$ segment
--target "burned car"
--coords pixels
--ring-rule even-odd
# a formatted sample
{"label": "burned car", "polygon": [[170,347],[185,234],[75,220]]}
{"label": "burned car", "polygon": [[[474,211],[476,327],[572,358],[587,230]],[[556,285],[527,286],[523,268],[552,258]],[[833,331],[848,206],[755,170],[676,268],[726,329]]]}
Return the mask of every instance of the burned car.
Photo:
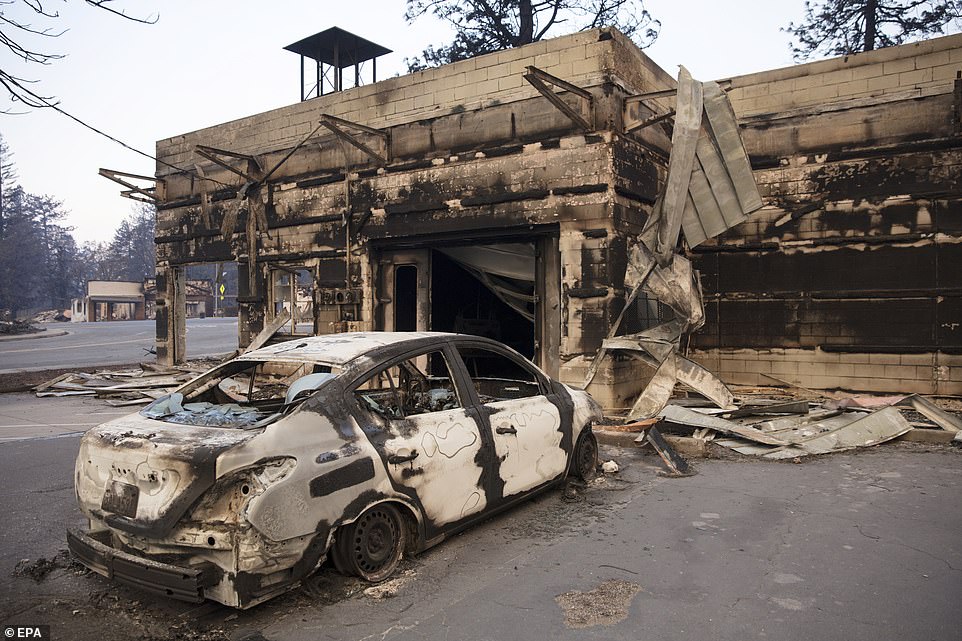
{"label": "burned car", "polygon": [[69,548],[78,560],[97,573],[154,593],[197,602],[206,598],[244,609],[289,589],[329,559],[339,571],[376,583],[392,575],[404,553],[416,553],[442,541],[445,537],[571,475],[585,478],[595,472],[598,446],[590,426],[602,413],[590,396],[551,379],[513,350],[485,338],[443,333],[351,333],[297,339],[252,351],[210,370],[138,412],[91,429],[81,441],[75,472],[76,495],[91,528],[68,531]]}

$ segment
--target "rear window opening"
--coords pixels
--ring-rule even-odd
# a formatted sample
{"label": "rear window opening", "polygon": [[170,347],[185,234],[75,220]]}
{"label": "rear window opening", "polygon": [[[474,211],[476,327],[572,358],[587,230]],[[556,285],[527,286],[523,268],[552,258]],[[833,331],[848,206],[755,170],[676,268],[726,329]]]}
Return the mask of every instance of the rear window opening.
{"label": "rear window opening", "polygon": [[141,413],[146,417],[170,423],[214,427],[254,428],[269,424],[310,396],[338,373],[337,369],[324,363],[279,361],[254,361],[236,360],[225,364],[191,382],[182,390],[163,397],[147,406]]}

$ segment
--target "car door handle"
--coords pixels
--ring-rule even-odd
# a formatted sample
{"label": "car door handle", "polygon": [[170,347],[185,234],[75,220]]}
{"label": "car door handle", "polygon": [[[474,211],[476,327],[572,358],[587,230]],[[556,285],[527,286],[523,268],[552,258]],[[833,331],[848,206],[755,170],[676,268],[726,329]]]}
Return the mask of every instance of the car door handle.
{"label": "car door handle", "polygon": [[388,456],[388,462],[392,464],[399,464],[411,461],[415,459],[419,456],[419,452],[417,450],[413,450],[407,454],[393,454]]}
{"label": "car door handle", "polygon": [[495,429],[496,433],[501,434],[517,434],[517,429],[513,426],[508,427],[499,427]]}

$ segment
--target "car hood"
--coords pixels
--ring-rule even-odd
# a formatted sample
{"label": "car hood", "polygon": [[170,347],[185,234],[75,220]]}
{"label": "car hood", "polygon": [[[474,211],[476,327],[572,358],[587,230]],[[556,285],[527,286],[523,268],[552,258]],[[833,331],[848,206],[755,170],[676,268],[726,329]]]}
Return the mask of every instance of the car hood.
{"label": "car hood", "polygon": [[260,430],[227,430],[219,428],[167,424],[135,414],[103,424],[88,431],[82,438],[75,471],[75,488],[81,508],[89,517],[102,520],[109,526],[129,533],[154,537],[165,537],[198,498],[215,483],[217,458],[224,452],[240,445],[258,434]]}

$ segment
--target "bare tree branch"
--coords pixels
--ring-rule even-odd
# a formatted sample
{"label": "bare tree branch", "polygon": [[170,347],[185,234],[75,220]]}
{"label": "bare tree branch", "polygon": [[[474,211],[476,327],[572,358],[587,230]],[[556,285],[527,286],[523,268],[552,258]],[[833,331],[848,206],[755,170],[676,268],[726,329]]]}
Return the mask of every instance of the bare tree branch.
{"label": "bare tree branch", "polygon": [[[2,0],[0,4],[0,51],[4,47],[17,58],[28,64],[46,65],[65,56],[61,53],[49,52],[38,46],[34,46],[33,40],[56,39],[68,30],[51,23],[61,19],[57,11],[48,11],[40,0]],[[35,82],[18,76],[6,68],[0,68],[0,84],[7,90],[10,101],[32,108],[47,108],[56,104],[53,97],[41,95],[26,89],[24,85]],[[128,14],[123,10],[110,5],[116,0],[84,0],[85,4],[118,16],[130,21],[145,24],[153,24],[158,20],[158,16],[137,17]],[[33,12],[40,24],[36,25],[25,20],[11,18],[8,12],[19,4]],[[5,109],[0,112],[10,114],[13,110]]]}

